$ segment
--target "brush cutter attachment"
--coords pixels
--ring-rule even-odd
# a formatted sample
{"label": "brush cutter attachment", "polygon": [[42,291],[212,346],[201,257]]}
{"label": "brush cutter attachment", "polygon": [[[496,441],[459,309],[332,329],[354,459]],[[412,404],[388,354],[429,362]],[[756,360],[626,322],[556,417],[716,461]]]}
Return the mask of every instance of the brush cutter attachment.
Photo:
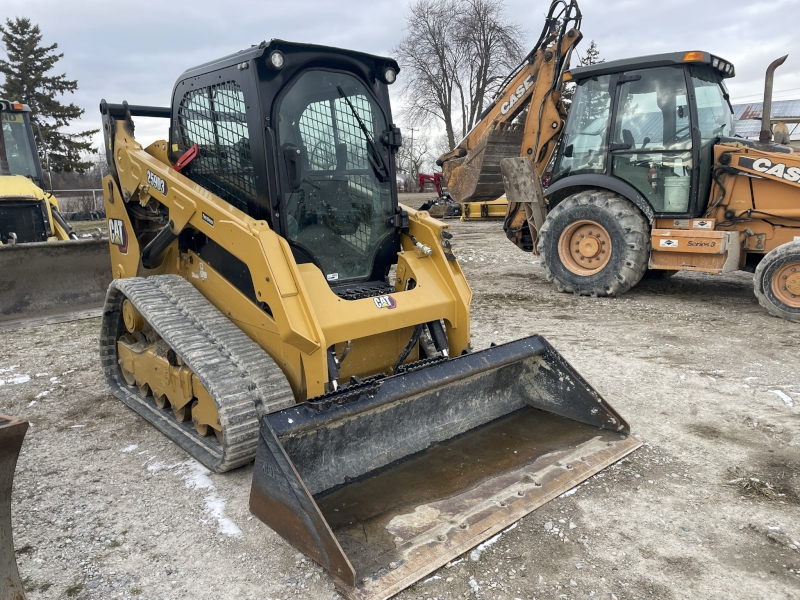
{"label": "brush cutter attachment", "polygon": [[374,599],[388,598],[634,450],[640,443],[630,436],[628,425],[584,380],[544,338],[533,336],[459,357],[410,368],[399,375],[376,379],[262,417],[250,502],[253,514],[329,571],[342,592],[349,598]]}

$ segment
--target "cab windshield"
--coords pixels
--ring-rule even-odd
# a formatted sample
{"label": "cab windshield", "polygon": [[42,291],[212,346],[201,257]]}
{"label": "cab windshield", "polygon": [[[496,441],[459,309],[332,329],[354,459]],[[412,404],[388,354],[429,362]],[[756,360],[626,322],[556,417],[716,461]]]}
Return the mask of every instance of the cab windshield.
{"label": "cab windshield", "polygon": [[380,140],[387,127],[385,114],[364,84],[354,76],[339,72],[315,70],[303,73],[293,84],[282,100],[279,111],[279,144],[284,168],[283,195],[287,226],[287,237],[319,264],[329,282],[364,279],[371,274],[376,252],[381,244],[394,230],[387,224],[392,210],[392,179],[390,154]]}
{"label": "cab windshield", "polygon": [[2,122],[2,140],[0,140],[0,171],[4,173],[5,162],[8,166],[9,174],[20,175],[34,179],[39,179],[38,162],[38,157],[31,141],[30,128],[27,114],[19,112],[8,112],[2,111],[0,115]]}

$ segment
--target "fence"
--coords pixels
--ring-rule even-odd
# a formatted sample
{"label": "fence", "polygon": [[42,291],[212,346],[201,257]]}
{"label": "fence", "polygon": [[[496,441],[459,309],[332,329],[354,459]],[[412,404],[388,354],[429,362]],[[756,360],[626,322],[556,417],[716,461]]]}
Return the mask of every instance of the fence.
{"label": "fence", "polygon": [[72,189],[54,190],[53,193],[58,200],[61,211],[65,213],[84,212],[97,212],[103,209],[103,197],[101,188],[93,189]]}

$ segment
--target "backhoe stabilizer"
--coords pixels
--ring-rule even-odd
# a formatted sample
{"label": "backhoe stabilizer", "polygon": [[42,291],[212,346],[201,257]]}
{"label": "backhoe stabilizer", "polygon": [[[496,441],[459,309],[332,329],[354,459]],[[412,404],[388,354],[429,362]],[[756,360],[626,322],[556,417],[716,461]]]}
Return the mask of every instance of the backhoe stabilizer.
{"label": "backhoe stabilizer", "polygon": [[305,403],[262,417],[250,502],[253,514],[329,571],[347,598],[376,600],[390,597],[637,448],[640,443],[629,435],[629,426],[543,337],[533,336],[367,383],[348,394]]}

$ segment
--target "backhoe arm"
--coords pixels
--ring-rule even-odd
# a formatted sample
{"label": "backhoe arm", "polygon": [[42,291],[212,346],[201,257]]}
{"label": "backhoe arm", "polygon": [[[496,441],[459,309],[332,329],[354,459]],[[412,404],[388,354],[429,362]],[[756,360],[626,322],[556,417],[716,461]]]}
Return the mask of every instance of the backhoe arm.
{"label": "backhoe arm", "polygon": [[[497,198],[505,192],[500,167],[500,159],[516,156],[529,157],[541,176],[563,128],[566,112],[561,102],[562,80],[572,48],[581,40],[579,31],[581,15],[576,2],[559,0],[552,3],[545,26],[537,44],[515,71],[511,73],[501,91],[483,113],[480,120],[454,150],[441,156],[436,162],[442,167],[447,187],[455,200],[462,202]],[[520,123],[524,116],[524,125]]]}

